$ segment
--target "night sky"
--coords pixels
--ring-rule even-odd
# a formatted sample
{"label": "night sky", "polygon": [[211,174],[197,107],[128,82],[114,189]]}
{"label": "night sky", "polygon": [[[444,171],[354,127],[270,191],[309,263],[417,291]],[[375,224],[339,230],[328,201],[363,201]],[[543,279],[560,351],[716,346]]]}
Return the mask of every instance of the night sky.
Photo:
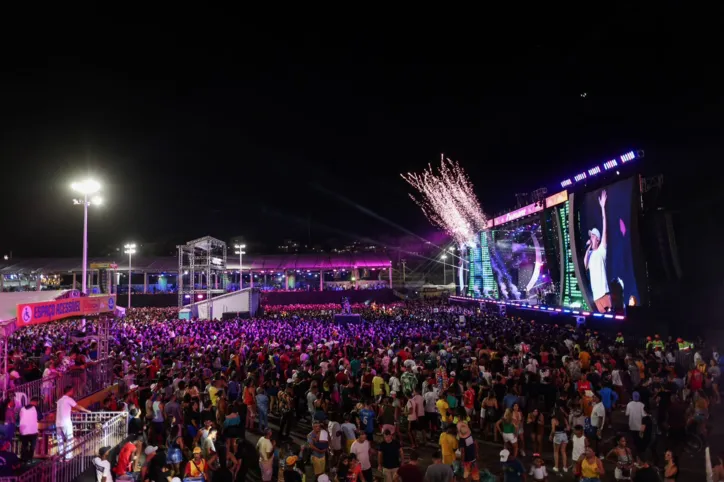
{"label": "night sky", "polygon": [[503,35],[462,28],[410,28],[397,24],[362,31],[351,26],[311,29],[238,25],[233,29],[170,29],[157,25],[122,24],[30,36],[6,51],[0,78],[0,149],[2,188],[0,252],[20,257],[81,255],[82,213],[72,202],[71,181],[89,174],[103,182],[105,205],[90,213],[90,254],[98,254],[129,241],[173,244],[208,234],[226,240],[239,234],[269,253],[285,237],[307,242],[311,231],[312,242],[403,235],[403,231],[362,212],[357,205],[422,236],[433,230],[408,196],[410,189],[398,175],[437,161],[441,152],[460,162],[469,173],[485,211],[492,213],[514,206],[514,193],[546,186],[551,193],[561,179],[634,148],[647,151],[641,166],[648,174],[665,173],[666,192],[660,201],[667,209],[721,202],[720,177],[722,173],[722,85],[720,41],[710,28],[680,25],[673,10],[655,21],[635,20],[625,14],[609,21],[576,23],[563,27],[512,30]]}

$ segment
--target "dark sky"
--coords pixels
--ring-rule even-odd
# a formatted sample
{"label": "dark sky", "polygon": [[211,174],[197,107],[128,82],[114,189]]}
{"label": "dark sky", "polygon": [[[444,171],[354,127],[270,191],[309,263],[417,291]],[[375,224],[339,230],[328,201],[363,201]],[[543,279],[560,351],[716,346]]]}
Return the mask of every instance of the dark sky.
{"label": "dark sky", "polygon": [[[243,233],[248,242],[275,244],[286,236],[306,241],[309,220],[314,242],[332,237],[396,235],[404,233],[354,208],[356,204],[419,234],[432,229],[407,195],[410,190],[398,173],[423,168],[444,153],[465,166],[486,212],[512,207],[515,193],[545,186],[552,190],[561,179],[630,149],[646,149],[642,167],[651,173],[665,172],[679,199],[707,194],[704,186],[717,184],[721,173],[722,97],[720,41],[714,30],[680,21],[673,10],[641,21],[623,11],[601,21],[495,32],[489,28],[410,28],[402,23],[361,30],[352,26],[311,28],[297,27],[206,24],[200,29],[106,22],[94,27],[32,36],[6,50],[0,80],[0,151],[3,201],[0,205],[0,251],[22,256],[80,255],[82,214],[71,202],[70,181],[90,174],[103,182],[106,205],[90,213],[91,254],[125,242],[177,242],[208,234],[224,239]],[[695,170],[709,165],[711,177]]]}

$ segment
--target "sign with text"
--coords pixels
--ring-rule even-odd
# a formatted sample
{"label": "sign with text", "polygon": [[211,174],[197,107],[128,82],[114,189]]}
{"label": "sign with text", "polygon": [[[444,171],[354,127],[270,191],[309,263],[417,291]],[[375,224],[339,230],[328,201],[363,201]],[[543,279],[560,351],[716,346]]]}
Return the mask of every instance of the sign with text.
{"label": "sign with text", "polygon": [[71,298],[42,302],[22,304],[17,306],[17,327],[36,324],[40,324],[66,318],[84,316],[99,313],[111,312],[116,308],[115,295],[104,295],[98,296]]}
{"label": "sign with text", "polygon": [[526,216],[542,211],[543,207],[542,203],[533,203],[504,215],[496,217],[494,220],[495,227],[496,226],[519,219]]}
{"label": "sign with text", "polygon": [[559,204],[563,203],[568,200],[567,190],[562,191],[547,197],[546,200],[546,207],[549,208]]}

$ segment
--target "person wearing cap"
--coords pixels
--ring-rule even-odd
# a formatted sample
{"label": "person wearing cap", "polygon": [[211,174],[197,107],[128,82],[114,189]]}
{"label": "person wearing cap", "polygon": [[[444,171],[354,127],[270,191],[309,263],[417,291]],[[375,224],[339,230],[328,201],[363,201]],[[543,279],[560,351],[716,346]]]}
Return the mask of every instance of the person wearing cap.
{"label": "person wearing cap", "polygon": [[98,454],[92,461],[95,468],[97,482],[112,482],[111,464],[108,460],[109,454],[110,456],[111,447],[105,446],[99,449]]}
{"label": "person wearing cap", "polygon": [[298,457],[293,455],[285,458],[285,467],[283,472],[283,476],[284,482],[302,482],[303,478],[303,474],[296,465]]}
{"label": "person wearing cap", "polygon": [[425,474],[425,482],[453,482],[454,474],[451,466],[443,462],[443,456],[440,450],[436,450],[432,455],[432,459],[433,463],[427,467]]}
{"label": "person wearing cap", "polygon": [[601,209],[602,219],[603,235],[595,226],[588,231],[589,237],[587,244],[587,248],[584,258],[584,265],[589,274],[592,294],[596,308],[599,313],[604,313],[609,312],[612,306],[606,270],[607,246],[607,230],[606,207],[607,195],[604,189],[598,199]]}
{"label": "person wearing cap", "polygon": [[186,464],[185,469],[185,477],[202,477],[206,480],[209,480],[208,475],[208,466],[207,462],[203,459],[202,454],[202,449],[199,447],[195,447],[193,450],[193,458]]}
{"label": "person wearing cap", "polygon": [[525,468],[524,466],[509,449],[509,444],[505,443],[505,448],[499,453],[504,478],[503,479],[504,482],[518,482],[524,480],[525,476]]}

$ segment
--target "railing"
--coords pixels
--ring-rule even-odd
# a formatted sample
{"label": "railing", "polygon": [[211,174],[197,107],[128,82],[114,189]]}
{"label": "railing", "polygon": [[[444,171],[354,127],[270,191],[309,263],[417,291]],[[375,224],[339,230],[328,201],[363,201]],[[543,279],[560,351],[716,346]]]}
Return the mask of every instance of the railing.
{"label": "railing", "polygon": [[[65,445],[62,452],[57,451],[57,441],[52,451],[51,458],[33,467],[21,475],[10,477],[0,477],[0,482],[72,482],[93,465],[92,461],[97,455],[100,448],[105,446],[114,447],[123,442],[128,437],[128,414],[124,412],[93,412],[89,414],[83,413],[79,414],[73,413],[74,436],[69,445]],[[75,437],[76,432],[87,431]]]}
{"label": "railing", "polygon": [[8,397],[13,397],[17,393],[24,393],[29,401],[33,397],[38,397],[40,401],[38,408],[41,413],[45,414],[55,410],[57,400],[61,397],[66,386],[70,385],[74,387],[74,393],[73,398],[77,400],[89,396],[110,386],[113,379],[113,359],[109,358],[88,363],[85,370],[69,370],[52,377],[37,380],[17,386],[8,391]]}

